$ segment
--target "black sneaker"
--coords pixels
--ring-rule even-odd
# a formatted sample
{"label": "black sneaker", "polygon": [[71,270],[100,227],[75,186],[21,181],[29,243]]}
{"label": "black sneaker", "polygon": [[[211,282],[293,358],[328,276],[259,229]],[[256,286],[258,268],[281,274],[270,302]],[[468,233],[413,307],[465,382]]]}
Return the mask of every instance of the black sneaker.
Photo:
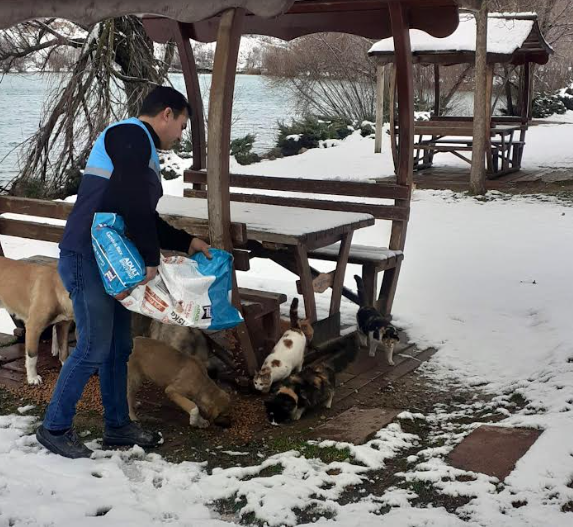
{"label": "black sneaker", "polygon": [[82,443],[73,428],[69,430],[65,433],[60,435],[53,434],[41,425],[36,431],[36,437],[39,443],[51,452],[67,458],[75,459],[80,458],[89,458],[93,452]]}
{"label": "black sneaker", "polygon": [[161,434],[147,431],[141,428],[139,424],[135,422],[131,422],[121,427],[106,427],[104,432],[103,441],[104,445],[109,446],[132,446],[137,445],[143,448],[148,448],[157,447],[160,443],[162,439]]}

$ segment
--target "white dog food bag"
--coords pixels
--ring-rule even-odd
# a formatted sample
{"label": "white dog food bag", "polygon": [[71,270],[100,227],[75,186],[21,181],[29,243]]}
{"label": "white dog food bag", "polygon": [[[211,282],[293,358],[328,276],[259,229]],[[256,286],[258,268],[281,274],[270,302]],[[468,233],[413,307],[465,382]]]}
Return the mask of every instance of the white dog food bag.
{"label": "white dog food bag", "polygon": [[234,327],[243,321],[239,311],[231,304],[232,278],[232,255],[225,251],[211,248],[212,259],[208,259],[203,253],[198,253],[190,257],[178,256],[165,257],[161,255],[158,273],[154,279],[144,285],[137,285],[132,289],[127,285],[132,273],[132,266],[125,266],[126,255],[130,255],[137,265],[145,269],[140,256],[123,231],[123,222],[119,221],[117,215],[96,213],[92,230],[94,250],[104,285],[108,294],[114,296],[122,291],[130,290],[130,294],[120,302],[128,309],[167,323],[216,331]]}

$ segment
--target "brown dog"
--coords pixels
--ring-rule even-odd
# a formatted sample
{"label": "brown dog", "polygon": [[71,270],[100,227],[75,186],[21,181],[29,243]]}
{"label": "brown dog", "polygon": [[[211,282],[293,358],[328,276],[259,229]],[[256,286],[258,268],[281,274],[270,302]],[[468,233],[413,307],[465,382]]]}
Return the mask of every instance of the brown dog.
{"label": "brown dog", "polygon": [[39,384],[43,381],[37,372],[37,357],[40,336],[46,327],[55,323],[53,333],[57,343],[52,343],[52,354],[58,354],[61,362],[65,361],[69,353],[68,344],[68,336],[70,327],[74,317],[73,312],[72,302],[59,276],[56,268],[52,265],[43,265],[0,257],[0,307],[4,307],[8,312],[24,322],[26,330],[25,334],[26,366],[27,380],[29,384]]}
{"label": "brown dog", "polygon": [[134,339],[134,347],[128,363],[128,393],[129,413],[131,420],[137,420],[135,409],[135,396],[144,378],[151,380],[156,385],[164,389],[167,396],[190,415],[190,425],[194,427],[207,428],[212,421],[222,425],[228,418],[230,403],[230,396],[208,377],[206,368],[200,361],[191,356],[183,354],[167,344],[150,338],[138,337]]}

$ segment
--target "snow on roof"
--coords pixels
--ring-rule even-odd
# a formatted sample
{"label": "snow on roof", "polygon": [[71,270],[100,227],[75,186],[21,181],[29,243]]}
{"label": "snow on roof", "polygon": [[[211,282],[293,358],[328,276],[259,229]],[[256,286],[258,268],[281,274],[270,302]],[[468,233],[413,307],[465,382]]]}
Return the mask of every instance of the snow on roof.
{"label": "snow on roof", "polygon": [[[532,30],[537,17],[534,13],[490,13],[488,21],[488,42],[487,49],[488,53],[505,54],[510,55],[522,46]],[[459,26],[453,34],[444,38],[436,38],[422,31],[414,29],[410,31],[412,52],[425,52],[462,51],[475,52],[476,38],[476,22],[473,15],[463,14],[460,18]],[[369,50],[369,54],[394,53],[393,38],[386,38],[374,44]]]}

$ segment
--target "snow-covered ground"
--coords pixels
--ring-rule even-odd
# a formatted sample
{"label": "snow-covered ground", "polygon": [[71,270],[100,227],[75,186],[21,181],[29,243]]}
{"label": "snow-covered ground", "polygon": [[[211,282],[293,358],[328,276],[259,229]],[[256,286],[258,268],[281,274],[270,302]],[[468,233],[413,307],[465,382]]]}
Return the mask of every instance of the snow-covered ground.
{"label": "snow-covered ground", "polygon": [[[243,514],[253,511],[272,526],[297,522],[293,509],[313,505],[334,515],[334,519],[320,519],[318,525],[458,526],[570,526],[573,514],[561,510],[573,497],[573,335],[571,328],[573,297],[570,274],[573,257],[573,208],[556,200],[491,194],[483,201],[447,191],[415,191],[404,261],[394,311],[396,321],[419,346],[437,346],[440,350],[422,371],[445,390],[452,386],[477,387],[494,399],[459,406],[455,410],[438,407],[431,414],[414,416],[405,412],[399,421],[380,431],[375,439],[362,446],[345,445],[351,453],[347,461],[327,464],[290,451],[262,460],[258,466],[208,470],[199,463],[173,464],[137,448],[127,452],[97,452],[94,460],[69,461],[46,453],[29,433],[35,420],[23,413],[0,417],[0,525],[102,525],[111,526],[148,525],[214,526],[226,524],[208,507],[215,499],[241,498]],[[485,410],[508,415],[500,425],[533,427],[545,430],[503,484],[487,476],[463,473],[448,466],[443,457],[475,425],[453,426],[457,418]],[[414,417],[428,422],[435,437],[441,437],[441,446],[424,450],[411,457],[401,478],[405,481],[432,482],[441,494],[472,499],[454,514],[441,507],[413,507],[414,490],[395,487],[376,497],[366,493],[360,502],[342,506],[336,502],[343,489],[354,484],[359,490],[372,469],[382,469],[385,461],[418,444],[418,437],[404,432],[400,423]],[[389,154],[373,155],[373,141],[354,135],[332,148],[309,151],[299,156],[242,168],[244,172],[286,176],[360,179],[389,174]],[[525,167],[552,166],[573,167],[570,143],[573,136],[573,124],[536,126],[530,130]],[[239,275],[240,284],[295,294],[293,276],[268,261],[254,261],[251,272]],[[0,237],[7,256],[16,257],[40,253],[57,255],[56,246]],[[388,242],[388,226],[380,221],[373,227],[356,232],[356,243],[381,245]],[[510,397],[517,392],[529,402],[523,410],[510,414]],[[283,465],[282,473],[258,478],[260,470],[275,464]],[[182,195],[180,179],[165,182],[166,193]],[[343,301],[342,312],[345,321],[351,323],[356,308]],[[327,311],[328,295],[320,295],[318,308]],[[7,317],[0,319],[0,331],[11,331]],[[393,507],[386,515],[376,515],[382,505]],[[353,268],[348,271],[348,285],[352,285]]]}

